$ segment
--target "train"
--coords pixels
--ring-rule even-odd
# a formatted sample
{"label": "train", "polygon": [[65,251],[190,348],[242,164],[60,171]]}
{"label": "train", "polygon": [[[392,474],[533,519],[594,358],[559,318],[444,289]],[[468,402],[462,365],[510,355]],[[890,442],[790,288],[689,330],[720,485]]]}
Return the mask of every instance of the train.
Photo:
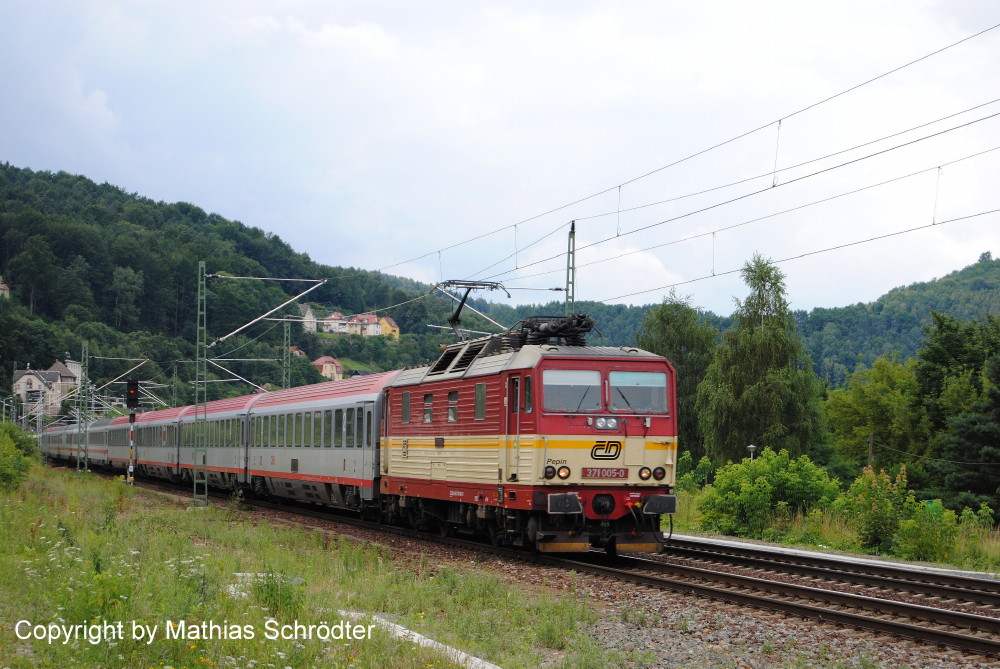
{"label": "train", "polygon": [[660,552],[665,545],[660,520],[676,511],[677,414],[675,370],[667,359],[635,347],[587,346],[585,335],[594,322],[581,314],[569,317],[532,317],[503,333],[443,345],[439,358],[428,365],[207,402],[202,412],[187,406],[119,416],[86,424],[49,427],[40,437],[43,452],[49,460],[74,462],[84,451],[89,465],[151,478],[192,484],[196,476],[195,457],[201,451],[208,484],[215,488],[348,510],[385,523],[399,523],[429,531],[480,536],[496,545],[524,546],[542,552]]}

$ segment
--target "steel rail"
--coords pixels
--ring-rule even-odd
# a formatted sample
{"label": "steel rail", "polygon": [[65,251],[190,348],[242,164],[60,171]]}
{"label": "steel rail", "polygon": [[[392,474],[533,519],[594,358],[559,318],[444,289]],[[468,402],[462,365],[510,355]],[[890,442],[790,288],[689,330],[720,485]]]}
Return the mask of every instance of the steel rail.
{"label": "steel rail", "polygon": [[826,579],[868,587],[874,587],[945,599],[952,599],[1000,609],[1000,580],[941,572],[926,572],[887,563],[883,564],[860,563],[824,557],[819,554],[803,556],[760,549],[752,546],[742,547],[718,544],[709,544],[672,539],[663,555],[746,566],[757,569],[780,569],[790,574]]}

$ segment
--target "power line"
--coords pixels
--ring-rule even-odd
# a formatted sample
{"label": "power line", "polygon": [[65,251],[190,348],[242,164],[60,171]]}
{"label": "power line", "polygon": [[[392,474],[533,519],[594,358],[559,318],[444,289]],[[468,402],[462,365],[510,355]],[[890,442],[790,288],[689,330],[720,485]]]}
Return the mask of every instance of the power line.
{"label": "power line", "polygon": [[913,454],[897,449],[892,448],[884,444],[877,442],[873,442],[882,449],[904,454],[912,458],[923,460],[929,460],[967,466],[1000,466],[1000,462],[970,462],[956,461],[926,456],[921,456]]}
{"label": "power line", "polygon": [[[788,257],[778,260],[770,261],[776,264],[790,261],[879,240],[901,235],[916,231],[939,226],[949,223],[956,222],[1000,212],[1000,208],[969,215],[950,219],[868,238]],[[675,283],[609,298],[598,300],[600,302],[608,302],[625,298],[675,287],[740,272],[743,268],[739,268],[700,277]]]}

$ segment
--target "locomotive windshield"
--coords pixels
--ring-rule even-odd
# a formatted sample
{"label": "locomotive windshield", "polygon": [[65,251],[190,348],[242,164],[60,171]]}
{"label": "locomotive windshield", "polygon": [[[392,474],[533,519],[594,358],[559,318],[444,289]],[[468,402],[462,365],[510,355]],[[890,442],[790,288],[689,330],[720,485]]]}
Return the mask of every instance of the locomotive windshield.
{"label": "locomotive windshield", "polygon": [[668,378],[663,372],[610,371],[609,378],[612,410],[628,410],[645,413],[667,413],[666,383]]}
{"label": "locomotive windshield", "polygon": [[544,409],[550,411],[582,411],[586,412],[599,411],[601,407],[601,373],[596,370],[568,370],[548,369],[543,371],[543,387]]}

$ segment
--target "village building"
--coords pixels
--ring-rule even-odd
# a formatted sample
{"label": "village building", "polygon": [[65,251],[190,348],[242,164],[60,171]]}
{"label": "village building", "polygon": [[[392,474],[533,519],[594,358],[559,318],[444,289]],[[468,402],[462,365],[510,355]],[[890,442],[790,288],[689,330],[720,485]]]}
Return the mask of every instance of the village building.
{"label": "village building", "polygon": [[304,331],[313,333],[317,332],[317,320],[315,315],[311,308],[311,306],[307,304],[302,304],[298,306],[302,317],[302,323]]}
{"label": "village building", "polygon": [[58,415],[62,402],[71,395],[78,386],[82,370],[81,363],[71,360],[67,352],[64,362],[57,360],[46,370],[32,370],[29,365],[27,369],[14,371],[12,383],[12,393],[19,397],[26,413],[37,415],[54,416]]}
{"label": "village building", "polygon": [[342,363],[335,359],[329,356],[322,356],[311,362],[323,377],[333,381],[338,381],[344,379],[344,369]]}
{"label": "village building", "polygon": [[351,318],[348,323],[348,334],[356,334],[367,337],[380,335],[381,331],[378,319],[375,315],[370,313],[356,315]]}
{"label": "village building", "polygon": [[385,316],[381,316],[379,320],[381,335],[398,340],[400,336],[400,328],[391,317]]}
{"label": "village building", "polygon": [[0,276],[0,298],[9,300],[11,291],[10,287],[5,283],[3,278],[4,277]]}
{"label": "village building", "polygon": [[340,312],[335,311],[318,321],[319,327],[323,332],[337,334],[348,334],[348,319]]}

